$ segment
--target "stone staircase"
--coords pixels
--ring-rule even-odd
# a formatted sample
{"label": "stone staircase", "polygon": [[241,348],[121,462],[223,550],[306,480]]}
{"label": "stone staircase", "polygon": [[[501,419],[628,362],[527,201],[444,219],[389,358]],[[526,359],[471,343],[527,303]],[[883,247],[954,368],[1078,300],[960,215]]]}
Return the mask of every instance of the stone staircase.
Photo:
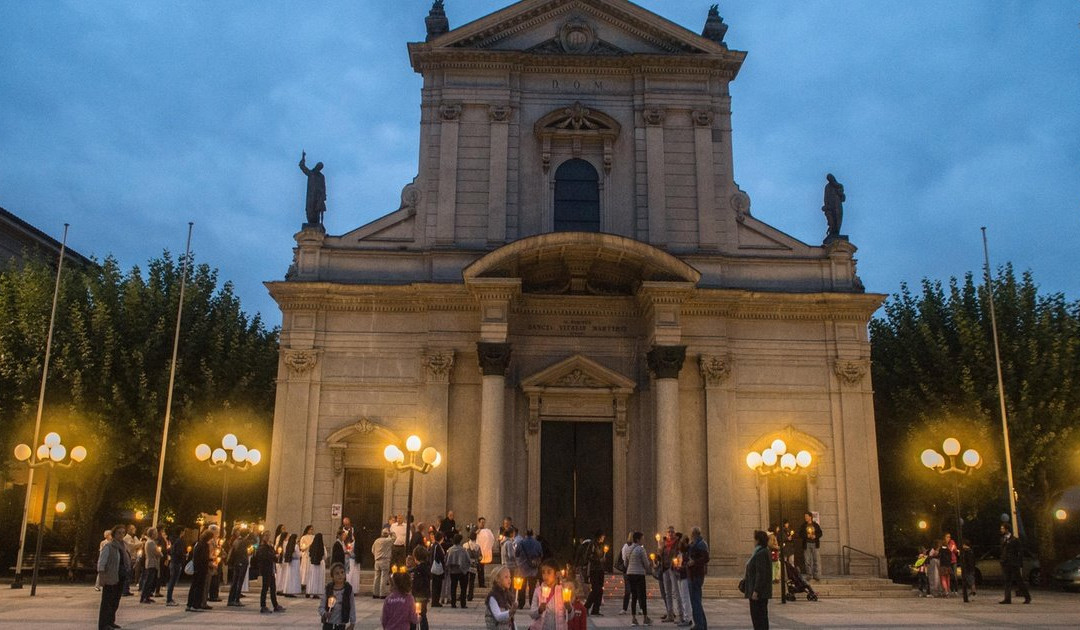
{"label": "stone staircase", "polygon": [[[913,591],[910,585],[895,583],[887,579],[862,576],[835,576],[822,578],[819,582],[809,582],[819,598],[826,599],[851,598],[895,598],[912,597]],[[738,589],[740,578],[732,577],[708,576],[703,587],[703,599],[738,599],[744,596]],[[605,579],[605,600],[612,602],[619,600],[623,597],[623,580],[621,575],[608,574]],[[361,571],[362,582],[360,592],[360,596],[370,596],[374,572],[369,570]],[[651,600],[660,598],[659,583],[650,576],[647,580],[647,596]],[[489,589],[476,586],[474,594],[475,599],[485,597]],[[773,597],[778,601],[780,594],[779,584],[775,584]],[[806,594],[796,594],[797,600],[806,600]]]}

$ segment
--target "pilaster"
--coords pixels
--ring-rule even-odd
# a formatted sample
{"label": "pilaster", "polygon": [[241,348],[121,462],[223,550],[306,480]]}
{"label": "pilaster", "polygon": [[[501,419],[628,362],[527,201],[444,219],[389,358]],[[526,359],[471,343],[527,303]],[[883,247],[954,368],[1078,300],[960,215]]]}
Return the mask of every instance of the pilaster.
{"label": "pilaster", "polygon": [[667,242],[666,217],[665,155],[663,126],[665,114],[664,108],[654,106],[645,108],[643,115],[645,124],[647,192],[648,196],[648,243],[663,249]]}
{"label": "pilaster", "polygon": [[735,412],[735,396],[732,375],[732,362],[731,357],[703,354],[699,358],[699,367],[704,388],[706,415],[706,447],[709,454],[707,467],[710,492],[708,503],[710,534],[715,532],[716,536],[709,536],[714,556],[721,571],[730,571],[736,564],[736,559],[743,550],[739,538],[734,533],[738,531],[738,510],[731,507],[738,505],[737,482],[734,462],[741,461],[738,452],[738,425]]}
{"label": "pilaster", "polygon": [[487,240],[490,245],[500,245],[506,242],[507,192],[507,172],[509,160],[508,151],[508,138],[509,124],[512,113],[511,107],[507,105],[491,105],[488,110],[490,125],[488,231]]}
{"label": "pilaster", "polygon": [[[424,444],[434,447],[442,453],[448,453],[449,382],[455,361],[455,355],[453,349],[428,349],[421,356],[423,379],[422,402],[428,428],[428,435],[422,437]],[[429,514],[438,514],[447,508],[447,476],[448,466],[438,466],[422,476],[423,502],[419,509],[414,509],[414,513]]]}
{"label": "pilaster", "polygon": [[437,244],[452,244],[455,240],[455,225],[458,159],[459,130],[462,107],[461,103],[444,103],[439,106],[440,128],[440,147],[438,177],[439,175],[435,240]]}
{"label": "pilaster", "polygon": [[713,138],[713,111],[706,109],[693,111],[691,116],[694,127],[694,138],[696,173],[698,220],[698,245],[701,250],[716,250],[719,246],[719,226],[715,203],[715,180]]}

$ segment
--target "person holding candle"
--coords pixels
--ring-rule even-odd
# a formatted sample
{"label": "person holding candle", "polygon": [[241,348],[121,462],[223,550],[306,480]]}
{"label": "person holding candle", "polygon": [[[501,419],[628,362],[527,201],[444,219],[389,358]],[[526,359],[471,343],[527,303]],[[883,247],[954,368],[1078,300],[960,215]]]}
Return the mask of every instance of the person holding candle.
{"label": "person holding candle", "polygon": [[428,548],[421,545],[414,548],[412,554],[406,561],[410,566],[408,571],[412,581],[412,592],[418,607],[419,622],[413,626],[413,630],[428,630],[427,609],[431,591],[431,578]]}
{"label": "person holding candle", "polygon": [[616,571],[622,574],[624,595],[621,612],[618,614],[623,615],[627,614],[628,609],[631,598],[630,588],[626,573],[626,568],[629,551],[632,547],[633,543],[633,532],[628,534],[625,544],[620,549],[619,555],[614,567]]}
{"label": "person holding candle", "polygon": [[320,596],[316,593],[320,587],[326,583],[325,572],[326,574],[324,561],[326,556],[326,552],[322,533],[317,533],[314,536],[306,554],[308,558],[308,567],[306,577],[306,589],[307,597],[315,598]]}
{"label": "person holding candle", "polygon": [[563,587],[558,584],[558,578],[559,568],[552,559],[543,562],[540,568],[540,582],[535,588],[530,613],[530,617],[535,621],[530,625],[529,630],[568,630],[567,624],[569,618],[573,613],[573,608],[570,602],[563,594]]}
{"label": "person holding candle", "polygon": [[[283,587],[285,575],[284,575],[287,565],[287,561],[284,557],[284,548],[287,543],[289,535],[284,525],[278,525],[278,533],[274,541],[274,546],[276,555],[275,574],[275,582],[279,587]],[[276,594],[284,594],[281,590]]]}
{"label": "person holding candle", "polygon": [[479,546],[480,550],[480,557],[477,568],[477,577],[480,588],[486,588],[485,569],[488,564],[492,563],[495,540],[494,534],[486,525],[486,518],[481,516],[478,519],[475,531],[476,537],[476,542]]}
{"label": "person holding candle", "polygon": [[769,626],[768,615],[768,601],[772,595],[772,573],[770,555],[768,548],[768,534],[760,530],[754,531],[755,548],[747,562],[744,577],[744,597],[749,600],[750,614],[754,630],[768,630]]}
{"label": "person holding candle", "polygon": [[585,602],[584,607],[591,610],[591,615],[600,616],[600,607],[603,599],[605,546],[606,537],[602,530],[596,530],[586,550],[585,559],[585,572],[590,582],[590,592]]}
{"label": "person holding candle", "polygon": [[567,626],[567,630],[588,630],[588,611],[580,596],[581,590],[580,584],[572,580],[568,583],[564,582],[564,601],[570,603],[573,609],[569,614]]}
{"label": "person holding candle", "polygon": [[679,593],[679,608],[674,611],[678,614],[677,626],[690,626],[693,615],[691,601],[688,563],[689,539],[680,533],[676,533],[679,542],[678,557],[678,566],[676,570],[677,586]]}
{"label": "person holding candle", "polygon": [[486,628],[490,630],[515,630],[514,615],[517,609],[516,598],[512,589],[512,583],[513,579],[509,568],[504,565],[499,567],[492,573],[492,587],[485,601],[485,616]]}
{"label": "person holding candle", "polygon": [[326,584],[318,610],[323,630],[353,630],[356,620],[355,607],[352,588],[346,579],[346,571],[343,564],[335,564],[330,568],[331,576],[331,581]]}
{"label": "person holding candle", "polygon": [[[526,529],[525,538],[520,540],[516,547],[516,557],[519,575],[526,579],[526,588],[529,598],[530,607],[533,601],[533,596],[538,579],[538,571],[541,565],[543,556],[543,549],[540,543],[535,539],[533,529]],[[524,607],[524,601],[519,598],[519,605]],[[556,566],[556,574],[558,570]]]}
{"label": "person holding candle", "polygon": [[404,571],[394,573],[391,577],[391,592],[383,604],[381,620],[383,630],[407,630],[413,625],[419,623],[419,614],[417,610],[417,604],[411,593],[411,579],[408,573]]}

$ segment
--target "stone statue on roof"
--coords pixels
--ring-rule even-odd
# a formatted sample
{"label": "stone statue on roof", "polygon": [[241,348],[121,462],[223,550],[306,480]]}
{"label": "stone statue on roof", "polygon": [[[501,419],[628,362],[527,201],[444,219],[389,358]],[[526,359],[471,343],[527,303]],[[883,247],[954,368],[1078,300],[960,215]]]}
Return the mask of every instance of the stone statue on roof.
{"label": "stone statue on roof", "polygon": [[841,237],[840,231],[843,218],[843,203],[846,199],[843,185],[839,183],[832,174],[827,174],[827,183],[824,190],[824,203],[822,210],[826,217],[828,228],[825,240],[827,242],[833,239]]}
{"label": "stone statue on roof", "polygon": [[308,179],[305,211],[306,215],[306,224],[313,225],[322,225],[322,219],[326,209],[326,187],[325,178],[322,172],[323,163],[319,162],[312,168],[306,167],[306,152],[302,152],[302,157],[298,166]]}

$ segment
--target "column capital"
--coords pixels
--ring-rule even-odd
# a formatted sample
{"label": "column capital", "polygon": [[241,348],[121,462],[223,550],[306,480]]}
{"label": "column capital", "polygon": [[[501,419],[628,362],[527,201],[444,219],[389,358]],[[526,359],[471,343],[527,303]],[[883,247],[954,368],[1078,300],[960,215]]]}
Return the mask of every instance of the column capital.
{"label": "column capital", "polygon": [[285,363],[293,374],[300,376],[304,375],[312,370],[318,362],[318,352],[315,350],[298,350],[288,349],[283,351],[284,359]]}
{"label": "column capital", "polygon": [[427,382],[445,384],[449,384],[449,376],[454,364],[454,350],[439,350],[425,353],[422,358],[422,362]]}
{"label": "column capital", "polygon": [[507,371],[511,354],[511,344],[507,343],[485,342],[481,341],[477,343],[477,350],[479,365],[483,376],[505,376]]}
{"label": "column capital", "polygon": [[725,357],[713,355],[701,354],[699,358],[699,367],[706,387],[715,387],[720,385],[730,377],[732,369],[732,362],[730,357]]}
{"label": "column capital", "polygon": [[651,348],[646,356],[649,369],[657,379],[677,379],[685,359],[686,345],[663,346],[657,345]]}

